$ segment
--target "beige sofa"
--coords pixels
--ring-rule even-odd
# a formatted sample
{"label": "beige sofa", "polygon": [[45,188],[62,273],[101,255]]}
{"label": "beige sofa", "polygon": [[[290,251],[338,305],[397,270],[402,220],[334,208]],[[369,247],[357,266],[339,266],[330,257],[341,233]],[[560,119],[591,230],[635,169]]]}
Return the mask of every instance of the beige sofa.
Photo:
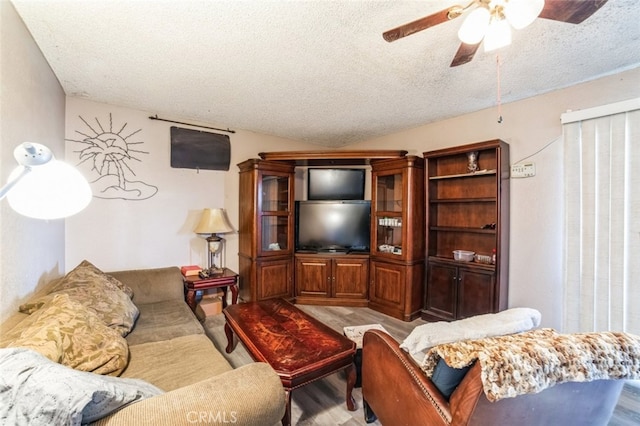
{"label": "beige sofa", "polygon": [[[125,337],[128,348],[128,361],[123,370],[111,374],[126,378],[142,379],[167,392],[129,405],[99,420],[96,424],[105,425],[168,425],[232,422],[238,425],[263,425],[278,424],[285,413],[285,394],[278,376],[266,363],[254,363],[234,369],[206,335],[202,326],[184,300],[182,275],[177,267],[123,271],[108,273],[133,291],[132,301],[139,312],[133,328]],[[18,313],[0,325],[0,335],[6,336],[19,323],[26,320],[30,315]],[[33,296],[32,301],[49,292],[53,283]]]}

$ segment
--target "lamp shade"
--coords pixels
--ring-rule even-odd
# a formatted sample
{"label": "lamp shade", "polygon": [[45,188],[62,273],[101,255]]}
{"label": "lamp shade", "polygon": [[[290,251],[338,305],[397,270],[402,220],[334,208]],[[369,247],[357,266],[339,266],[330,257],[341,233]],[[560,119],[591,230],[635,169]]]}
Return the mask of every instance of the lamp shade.
{"label": "lamp shade", "polygon": [[484,47],[485,53],[511,44],[511,29],[506,19],[492,19],[484,38]]}
{"label": "lamp shade", "polygon": [[545,1],[543,0],[509,0],[504,7],[504,14],[511,25],[516,29],[522,29],[531,24],[540,14],[544,7]]}
{"label": "lamp shade", "polygon": [[459,39],[464,43],[472,45],[479,43],[483,39],[490,21],[490,13],[488,9],[484,7],[478,7],[471,12],[465,19],[458,32]]}
{"label": "lamp shade", "polygon": [[229,221],[224,210],[219,208],[205,208],[203,211],[200,221],[193,232],[200,234],[217,234],[233,232],[234,230]]}
{"label": "lamp shade", "polygon": [[25,143],[16,148],[14,155],[20,164],[9,176],[9,186],[11,190],[5,192],[10,206],[18,213],[31,218],[50,220],[67,217],[77,213],[85,208],[91,200],[92,194],[89,184],[79,171],[67,163],[56,160],[48,149],[42,145],[33,143]]}

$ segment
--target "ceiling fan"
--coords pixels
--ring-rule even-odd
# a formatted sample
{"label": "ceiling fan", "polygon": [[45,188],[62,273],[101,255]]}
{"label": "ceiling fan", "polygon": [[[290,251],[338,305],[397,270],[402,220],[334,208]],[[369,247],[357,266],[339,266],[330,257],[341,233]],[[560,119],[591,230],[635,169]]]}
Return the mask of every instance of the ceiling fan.
{"label": "ceiling fan", "polygon": [[382,33],[383,37],[388,43],[437,25],[457,18],[470,11],[461,26],[458,35],[462,42],[451,63],[451,67],[462,65],[472,60],[480,44],[484,41],[485,52],[510,44],[511,40],[511,26],[517,29],[524,28],[533,22],[537,17],[564,22],[578,24],[584,21],[604,5],[609,0],[474,0],[465,6],[456,5]]}

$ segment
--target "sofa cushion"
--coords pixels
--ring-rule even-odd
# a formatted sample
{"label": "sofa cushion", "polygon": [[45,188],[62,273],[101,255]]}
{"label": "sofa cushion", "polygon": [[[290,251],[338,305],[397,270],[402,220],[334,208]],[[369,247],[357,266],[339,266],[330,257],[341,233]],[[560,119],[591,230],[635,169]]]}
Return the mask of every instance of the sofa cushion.
{"label": "sofa cushion", "polygon": [[184,336],[164,341],[150,342],[137,345],[130,345],[131,360],[126,370],[122,373],[122,377],[140,378],[166,391],[173,390],[219,374],[233,369],[224,357],[204,334],[195,335]]}
{"label": "sofa cushion", "polygon": [[150,397],[162,394],[161,390],[141,380],[115,378],[78,371],[52,362],[36,352],[23,348],[0,349],[0,369],[2,373],[0,399],[0,419],[9,424],[50,425],[56,424],[79,425],[95,421],[131,403]]}
{"label": "sofa cushion", "polygon": [[204,330],[187,304],[182,300],[168,300],[159,302],[146,304],[139,304],[138,307],[140,313],[133,330],[125,337],[130,346],[149,342],[168,340],[182,336],[194,334],[203,334]]}
{"label": "sofa cushion", "polygon": [[109,274],[133,289],[134,294],[133,301],[137,305],[169,300],[184,300],[184,290],[183,277],[178,267],[172,266],[172,267],[118,271],[111,271]]}
{"label": "sofa cushion", "polygon": [[26,313],[32,313],[38,310],[49,300],[58,294],[67,294],[74,300],[95,311],[107,326],[114,328],[123,336],[130,332],[139,313],[137,308],[131,300],[132,290],[109,275],[104,273],[90,263],[85,260],[61,279],[51,288],[50,293],[20,306],[20,311]]}
{"label": "sofa cushion", "polygon": [[95,426],[137,425],[198,426],[262,426],[272,425],[279,426],[285,413],[285,391],[277,374],[268,364],[256,362],[244,365],[216,376],[201,380],[192,384],[128,406],[117,412],[96,422]]}
{"label": "sofa cushion", "polygon": [[2,347],[24,347],[33,349],[53,361],[79,370],[105,374],[118,375],[127,365],[129,352],[126,340],[115,330],[106,326],[94,312],[73,300],[66,294],[56,294],[39,309],[7,333],[2,339]]}

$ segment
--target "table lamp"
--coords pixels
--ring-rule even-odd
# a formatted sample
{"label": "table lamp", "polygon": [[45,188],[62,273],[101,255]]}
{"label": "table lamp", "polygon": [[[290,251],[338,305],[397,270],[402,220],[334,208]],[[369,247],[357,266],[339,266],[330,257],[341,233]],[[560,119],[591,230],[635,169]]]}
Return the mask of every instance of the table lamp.
{"label": "table lamp", "polygon": [[[224,266],[222,260],[222,253],[225,240],[216,234],[222,234],[231,232],[234,230],[229,222],[224,210],[220,208],[204,208],[200,221],[194,232],[198,234],[210,235],[206,238],[208,255],[208,273],[213,274],[222,273]],[[220,265],[216,265],[215,259],[219,253],[221,254]]]}

